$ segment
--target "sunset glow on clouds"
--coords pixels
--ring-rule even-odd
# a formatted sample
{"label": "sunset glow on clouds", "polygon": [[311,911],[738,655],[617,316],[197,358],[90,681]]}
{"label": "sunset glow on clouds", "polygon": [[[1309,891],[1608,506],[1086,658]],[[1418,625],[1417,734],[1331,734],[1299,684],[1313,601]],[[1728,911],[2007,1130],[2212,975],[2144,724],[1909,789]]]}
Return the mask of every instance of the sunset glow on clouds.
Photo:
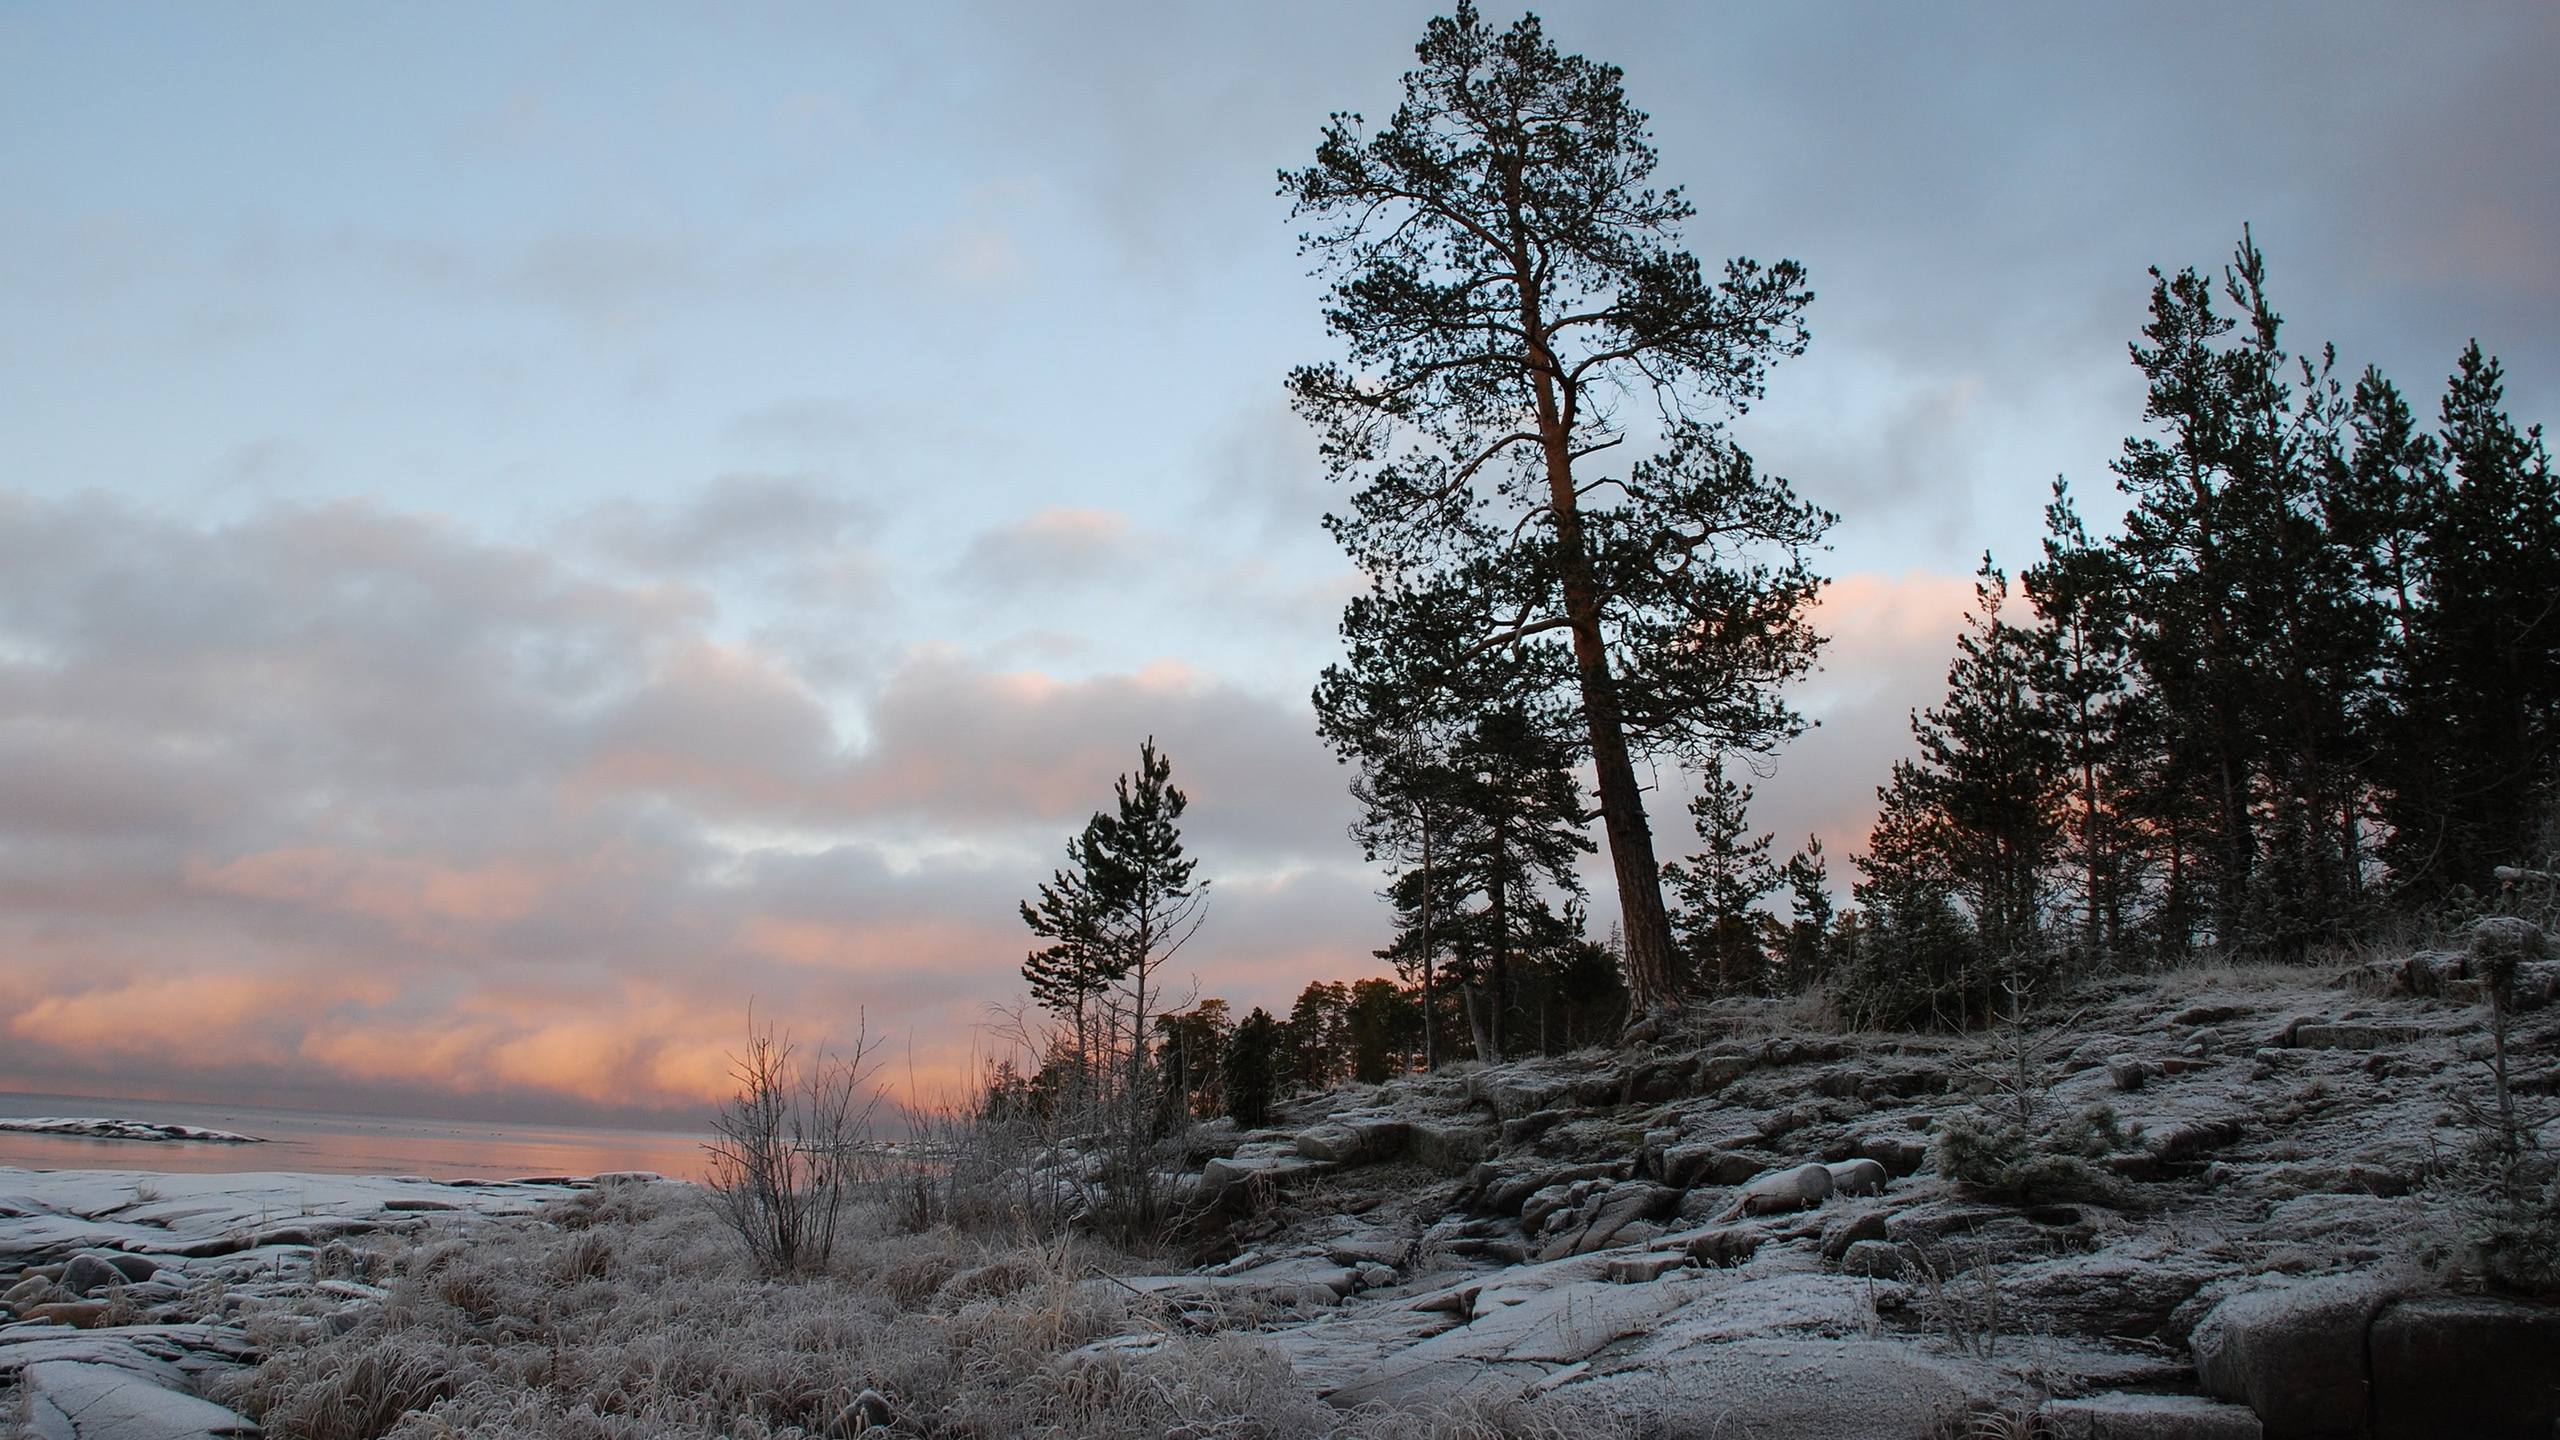
{"label": "sunset glow on clouds", "polygon": [[[0,148],[0,652],[0,1088],[531,1115],[699,1109],[755,1012],[817,1042],[868,1021],[898,1083],[947,1088],[994,1046],[1029,938],[1014,913],[1151,734],[1173,759],[1211,901],[1179,982],[1243,1005],[1283,1005],[1309,980],[1373,973],[1388,920],[1306,701],[1356,577],[1317,524],[1341,500],[1280,390],[1289,366],[1335,355],[1270,177],[1306,160],[1327,111],[1384,106],[1433,6],[938,8],[910,15],[592,10],[0,8],[0,126],[44,141]],[[2327,28],[2213,8],[2211,53],[2154,16],[1908,10],[1830,19],[1616,3],[1549,12],[1559,42],[1623,64],[1674,181],[1699,202],[1695,249],[1807,263],[1815,339],[1734,431],[1767,468],[1842,515],[1818,622],[1832,642],[1793,700],[1817,724],[1751,781],[1781,852],[1819,833],[1841,884],[1913,708],[1934,703],[1981,550],[2029,563],[2051,476],[2068,471],[2094,524],[2113,515],[2103,467],[2141,419],[2126,353],[2155,263],[2215,265],[2251,220],[2294,326],[2426,393],[2472,333],[2505,358],[2518,414],[2560,411],[2560,207],[2523,177],[2560,168],[2545,71],[2560,21],[2532,6],[2447,26],[2380,5]],[[1685,850],[1687,776],[1650,774],[1659,851]],[[2391,106],[2352,79],[2378,65],[2399,78]],[[2499,175],[2440,159],[2505,154]]]}
{"label": "sunset glow on clouds", "polygon": [[[1351,810],[1301,698],[1242,688],[1167,659],[1131,672],[1072,676],[982,667],[946,644],[896,654],[861,700],[837,706],[780,651],[711,637],[715,610],[370,505],[275,510],[223,528],[180,526],[110,502],[20,500],[0,512],[0,555],[47,570],[53,594],[113,597],[113,606],[10,606],[0,770],[9,777],[10,1085],[177,1087],[208,1071],[282,1095],[403,1091],[639,1108],[684,1107],[718,1096],[750,1003],[815,1038],[846,1038],[859,1012],[939,1085],[959,1073],[986,1004],[1010,999],[1026,938],[1012,912],[1150,733],[1174,756],[1193,803],[1189,832],[1214,884],[1210,926],[1186,959],[1203,993],[1280,1006],[1308,979],[1372,972],[1383,914],[1343,829]],[[1934,665],[1968,589],[1948,578],[1850,576],[1826,592],[1826,675],[1806,692],[1867,775],[1894,747],[1889,721]],[[1803,801],[1836,841],[1859,804],[1855,791]],[[153,768],[147,797],[113,778],[128,756]]]}

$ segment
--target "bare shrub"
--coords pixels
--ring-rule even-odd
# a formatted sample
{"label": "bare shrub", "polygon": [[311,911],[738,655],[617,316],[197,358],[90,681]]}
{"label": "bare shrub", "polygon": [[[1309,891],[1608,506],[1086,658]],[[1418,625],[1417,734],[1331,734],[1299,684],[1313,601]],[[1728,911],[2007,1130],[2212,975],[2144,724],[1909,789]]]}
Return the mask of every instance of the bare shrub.
{"label": "bare shrub", "polygon": [[873,1147],[870,1123],[879,1098],[866,1084],[875,1041],[859,1026],[849,1054],[832,1056],[823,1046],[802,1064],[790,1039],[768,1028],[752,1029],[745,1052],[732,1063],[739,1090],[712,1122],[718,1137],[704,1145],[711,1159],[709,1181],[718,1213],[745,1244],[758,1269],[767,1275],[798,1276],[825,1269],[833,1257],[837,1232]]}

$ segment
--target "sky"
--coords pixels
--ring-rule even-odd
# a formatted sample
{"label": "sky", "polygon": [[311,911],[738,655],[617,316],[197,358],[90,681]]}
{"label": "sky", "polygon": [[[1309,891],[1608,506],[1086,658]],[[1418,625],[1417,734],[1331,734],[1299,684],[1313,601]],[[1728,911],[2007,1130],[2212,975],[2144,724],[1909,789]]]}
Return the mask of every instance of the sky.
{"label": "sky", "polygon": [[[1306,699],[1357,579],[1318,526],[1334,495],[1281,387],[1289,366],[1335,356],[1274,175],[1307,161],[1329,111],[1390,112],[1429,4],[1007,6],[19,4],[0,20],[0,1089],[554,1118],[660,1118],[714,1101],[752,1014],[813,1044],[869,1029],[901,1088],[944,1093],[1001,1041],[1029,937],[1014,912],[1152,734],[1192,799],[1186,834],[1212,886],[1205,927],[1177,966],[1199,994],[1280,1009],[1308,980],[1376,973],[1388,919]],[[1622,65],[1704,257],[1797,258],[1810,271],[1812,343],[1734,430],[1764,465],[1843,517],[1824,556],[1823,665],[1792,697],[1816,727],[1754,779],[1760,828],[1853,853],[1914,708],[1935,702],[1980,555],[2028,563],[2057,474],[2101,523],[2118,513],[2106,465],[2143,420],[2129,360],[2154,265],[2218,267],[2250,224],[2298,349],[2333,340],[2346,375],[2377,363],[2427,411],[2467,339],[2504,357],[2519,418],[2560,416],[2560,9],[2521,4],[1558,6],[1542,13],[1559,46]],[[1685,777],[1651,773],[1664,854],[1683,849]]]}

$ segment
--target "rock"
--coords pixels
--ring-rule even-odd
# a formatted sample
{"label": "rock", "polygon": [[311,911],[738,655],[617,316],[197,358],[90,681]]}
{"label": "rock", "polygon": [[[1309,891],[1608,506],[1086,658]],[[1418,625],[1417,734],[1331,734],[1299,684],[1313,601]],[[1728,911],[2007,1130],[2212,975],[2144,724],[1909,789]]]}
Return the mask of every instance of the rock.
{"label": "rock", "polygon": [[857,1435],[869,1428],[894,1429],[896,1418],[893,1406],[875,1389],[865,1387],[838,1417],[836,1428]]}
{"label": "rock", "polygon": [[1836,1219],[1824,1227],[1821,1238],[1821,1252],[1826,1261],[1839,1262],[1853,1245],[1863,1242],[1885,1241],[1887,1233],[1887,1215],[1880,1209],[1871,1208]]}
{"label": "rock", "polygon": [[1692,1085],[1693,1093],[1702,1096],[1717,1093],[1748,1073],[1755,1066],[1752,1058],[1731,1054],[1708,1054],[1700,1057],[1696,1063]]}
{"label": "rock", "polygon": [[2369,1390],[2365,1351],[2368,1326],[2387,1296],[2372,1276],[2358,1274],[2259,1288],[2224,1298],[2197,1326],[2189,1341],[2203,1390],[2214,1398],[2247,1404],[2260,1418],[2272,1439],[2361,1433],[2366,1422]]}
{"label": "rock", "polygon": [[1918,1171],[1926,1161],[1927,1143],[1914,1137],[1891,1135],[1865,1135],[1852,1142],[1851,1153],[1854,1157],[1874,1160],[1883,1166],[1890,1175],[1897,1178],[1910,1176]]}
{"label": "rock", "polygon": [[1626,1368],[1563,1386],[1553,1392],[1559,1399],[1656,1417],[1644,1432],[1668,1440],[1734,1440],[1930,1440],[1963,1433],[1975,1387],[1960,1366],[1891,1340],[1754,1339],[1691,1347],[1657,1361],[1629,1361]]}
{"label": "rock", "polygon": [[159,1263],[144,1255],[124,1253],[101,1253],[99,1257],[122,1273],[129,1283],[141,1283],[149,1280],[162,1269]]}
{"label": "rock", "polygon": [[2108,1057],[2106,1063],[2111,1083],[2119,1092],[2132,1092],[2140,1090],[2152,1072],[2152,1067],[2137,1057],[2127,1054],[2116,1054]]}
{"label": "rock", "polygon": [[1726,1186],[1740,1184],[1758,1175],[1764,1167],[1761,1162],[1710,1143],[1693,1143],[1667,1147],[1660,1156],[1662,1178],[1675,1188],[1690,1188],[1700,1185]]}
{"label": "rock", "polygon": [[[1478,1208],[1491,1215],[1503,1216],[1522,1215],[1531,1196],[1558,1187],[1568,1187],[1577,1182],[1616,1178],[1619,1167],[1609,1162],[1548,1169],[1528,1169],[1492,1176],[1479,1187]],[[1528,1227],[1533,1231],[1536,1227],[1533,1221]]]}
{"label": "rock", "polygon": [[83,1253],[73,1257],[66,1266],[60,1282],[61,1287],[75,1296],[86,1297],[99,1290],[126,1285],[130,1277],[106,1259],[94,1253]]}
{"label": "rock", "polygon": [[2260,1440],[2264,1433],[2259,1418],[2250,1410],[2193,1396],[2136,1394],[2108,1394],[2074,1399],[2048,1400],[2039,1410],[2040,1432],[2056,1440]]}
{"label": "rock", "polygon": [[105,1323],[110,1303],[103,1300],[69,1300],[33,1305],[22,1312],[23,1319],[32,1323],[64,1325],[80,1329],[93,1329]]}
{"label": "rock", "polygon": [[1843,1274],[1878,1279],[1898,1279],[1907,1271],[1909,1257],[1905,1247],[1880,1238],[1858,1240],[1850,1244],[1838,1258],[1838,1267]]}
{"label": "rock", "polygon": [[1457,1173],[1480,1161],[1494,1150],[1496,1132],[1489,1127],[1466,1122],[1446,1120],[1416,1120],[1409,1123],[1409,1156],[1417,1163],[1445,1173]]}
{"label": "rock", "polygon": [[1526,1073],[1515,1067],[1503,1066],[1478,1071],[1469,1075],[1467,1093],[1470,1103],[1488,1106],[1499,1119],[1509,1120],[1554,1107],[1567,1096],[1571,1087],[1563,1079]]}
{"label": "rock", "polygon": [[1616,1257],[1610,1260],[1606,1272],[1607,1280],[1617,1284],[1647,1283],[1658,1279],[1664,1274],[1692,1263],[1691,1257],[1681,1252],[1662,1252],[1635,1256]]}
{"label": "rock", "polygon": [[1556,1109],[1538,1111],[1503,1122],[1499,1135],[1499,1142],[1502,1149],[1507,1151],[1527,1145],[1570,1117],[1567,1111]]}
{"label": "rock", "polygon": [[1334,1164],[1295,1154],[1240,1154],[1212,1160],[1201,1170],[1201,1194],[1211,1204],[1228,1203],[1259,1186],[1277,1188],[1295,1181],[1310,1179],[1337,1169]]}
{"label": "rock", "polygon": [[1559,1259],[1571,1255],[1588,1254],[1609,1247],[1620,1234],[1635,1224],[1670,1212],[1680,1199],[1677,1191],[1644,1182],[1623,1182],[1600,1195],[1581,1224],[1566,1229],[1540,1251],[1541,1260]]}
{"label": "rock", "polygon": [[2434,1296],[2393,1301],[2375,1316],[2369,1334],[2374,1440],[2406,1440],[2452,1434],[2495,1440],[2511,1437],[2548,1437],[2560,1430],[2560,1308],[2478,1296]]}
{"label": "rock", "polygon": [[2369,1051],[2406,1044],[2421,1037],[2425,1032],[2415,1026],[2340,1021],[2336,1022],[2302,1022],[2293,1027],[2290,1042],[2296,1049],[2341,1049]]}
{"label": "rock", "polygon": [[1832,1179],[1829,1169],[1821,1164],[1808,1164],[1781,1171],[1773,1172],[1752,1181],[1718,1218],[1724,1220],[1807,1208],[1821,1204],[1831,1193]]}
{"label": "rock", "polygon": [[2009,1272],[2003,1279],[2003,1301],[2043,1329],[2100,1338],[2154,1341],[2167,1336],[2172,1316],[2206,1285],[2231,1273],[2233,1264],[2190,1250],[2137,1242],[2084,1255],[2068,1255],[2032,1262]]}
{"label": "rock", "polygon": [[2514,916],[2490,915],[2473,921],[2467,940],[2468,955],[2476,962],[2522,961],[2542,957],[2546,948],[2546,938],[2540,927],[2529,920]]}
{"label": "rock", "polygon": [[1723,1268],[1741,1264],[1753,1257],[1764,1237],[1763,1230],[1752,1226],[1724,1226],[1690,1237],[1684,1247],[1686,1254],[1701,1265],[1711,1268]]}
{"label": "rock", "polygon": [[1830,1193],[1842,1195],[1882,1194],[1887,1184],[1887,1172],[1881,1163],[1872,1159],[1860,1158],[1830,1164],[1824,1167],[1830,1175]]}
{"label": "rock", "polygon": [[1351,1126],[1340,1124],[1327,1124],[1298,1133],[1292,1140],[1297,1154],[1310,1159],[1337,1164],[1358,1164],[1373,1157],[1365,1136]]}
{"label": "rock", "polygon": [[1520,1217],[1523,1231],[1534,1236],[1550,1228],[1548,1221],[1560,1215],[1568,1215],[1580,1209],[1589,1198],[1598,1182],[1588,1177],[1574,1180],[1553,1182],[1538,1189],[1523,1201]]}
{"label": "rock", "polygon": [[44,1275],[30,1272],[23,1275],[4,1293],[0,1293],[0,1303],[6,1303],[14,1307],[22,1307],[43,1302],[56,1294],[57,1286]]}
{"label": "rock", "polygon": [[123,1369],[104,1364],[51,1359],[26,1365],[20,1375],[30,1434],[38,1440],[204,1440],[208,1437],[256,1436],[258,1426],[219,1405],[157,1386]]}

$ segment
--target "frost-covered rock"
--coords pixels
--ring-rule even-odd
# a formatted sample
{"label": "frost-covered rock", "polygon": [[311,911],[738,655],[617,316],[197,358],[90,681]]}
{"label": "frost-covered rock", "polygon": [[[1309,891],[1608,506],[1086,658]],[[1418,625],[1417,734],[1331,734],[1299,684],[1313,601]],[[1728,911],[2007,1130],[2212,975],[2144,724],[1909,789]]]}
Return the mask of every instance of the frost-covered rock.
{"label": "frost-covered rock", "polygon": [[2189,1341],[2204,1391],[2215,1398],[2248,1404],[2272,1437],[2354,1435],[2364,1428],[2368,1411],[2367,1330],[2388,1294],[2371,1275],[2357,1274],[2290,1283],[2271,1282],[2219,1302],[2196,1328]]}
{"label": "frost-covered rock", "polygon": [[2192,1396],[2118,1393],[2045,1402],[2037,1413],[2045,1434],[2053,1440],[2258,1440],[2265,1433],[2257,1416],[2246,1408]]}
{"label": "frost-covered rock", "polygon": [[2375,1315],[2369,1333],[2373,1430],[2376,1440],[2414,1440],[2422,1436],[2547,1437],[2560,1430],[2560,1308],[2482,1296],[2432,1296],[2397,1300]]}
{"label": "frost-covered rock", "polygon": [[259,1427],[227,1408],[165,1388],[118,1366],[54,1359],[24,1366],[20,1382],[26,1398],[29,1433],[38,1440],[208,1440],[212,1437],[255,1436]]}

